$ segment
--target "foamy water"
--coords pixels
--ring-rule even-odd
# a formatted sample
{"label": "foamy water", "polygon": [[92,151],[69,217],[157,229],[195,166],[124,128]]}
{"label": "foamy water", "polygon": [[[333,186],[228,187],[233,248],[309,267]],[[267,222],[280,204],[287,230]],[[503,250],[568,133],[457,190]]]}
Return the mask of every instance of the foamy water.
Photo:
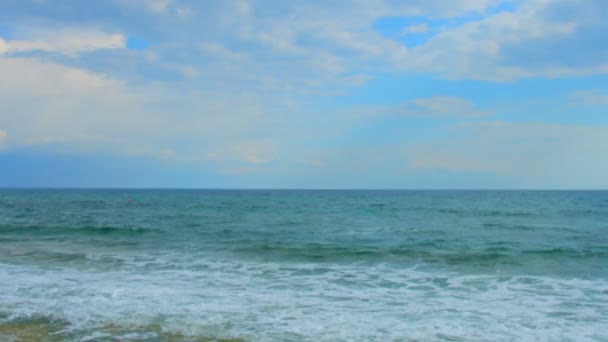
{"label": "foamy water", "polygon": [[53,328],[48,335],[75,341],[122,340],[163,340],[162,333],[180,334],[180,339],[211,338],[238,338],[250,341],[286,340],[301,341],[335,340],[446,341],[604,341],[608,339],[607,221],[608,193],[449,192],[277,192],[7,191],[0,193],[0,324],[47,321]]}

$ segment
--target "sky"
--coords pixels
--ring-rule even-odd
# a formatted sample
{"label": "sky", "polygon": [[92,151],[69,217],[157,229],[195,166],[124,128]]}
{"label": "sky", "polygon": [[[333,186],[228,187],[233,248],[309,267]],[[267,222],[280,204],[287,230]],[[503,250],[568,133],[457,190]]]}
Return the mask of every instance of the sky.
{"label": "sky", "polygon": [[608,2],[604,0],[373,0],[332,1],[206,0],[0,0],[0,187],[263,188],[514,189],[608,189],[608,34]]}

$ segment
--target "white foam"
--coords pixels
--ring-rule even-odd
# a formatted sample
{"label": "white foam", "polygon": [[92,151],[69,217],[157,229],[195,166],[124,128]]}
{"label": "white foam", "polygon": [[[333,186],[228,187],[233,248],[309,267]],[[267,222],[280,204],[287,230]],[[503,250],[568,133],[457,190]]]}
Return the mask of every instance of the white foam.
{"label": "white foam", "polygon": [[185,334],[227,337],[242,337],[254,340],[432,340],[508,341],[567,340],[590,341],[608,337],[608,282],[604,280],[567,279],[550,277],[467,275],[410,268],[398,269],[393,265],[339,265],[263,263],[223,260],[193,259],[187,264],[175,256],[165,255],[152,260],[131,259],[126,267],[113,271],[89,270],[22,265],[0,264],[0,310],[9,315],[8,320],[42,315],[68,321],[72,330],[90,330],[107,325],[136,326],[160,322],[164,329]]}

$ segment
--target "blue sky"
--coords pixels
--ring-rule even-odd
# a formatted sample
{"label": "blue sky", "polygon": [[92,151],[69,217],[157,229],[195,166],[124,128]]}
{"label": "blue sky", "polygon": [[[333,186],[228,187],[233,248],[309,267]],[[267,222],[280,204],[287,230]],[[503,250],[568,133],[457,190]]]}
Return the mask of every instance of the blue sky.
{"label": "blue sky", "polygon": [[608,3],[602,0],[472,0],[275,1],[111,0],[3,0],[0,9],[0,186],[111,187],[312,188],[491,188],[608,189],[608,29]]}

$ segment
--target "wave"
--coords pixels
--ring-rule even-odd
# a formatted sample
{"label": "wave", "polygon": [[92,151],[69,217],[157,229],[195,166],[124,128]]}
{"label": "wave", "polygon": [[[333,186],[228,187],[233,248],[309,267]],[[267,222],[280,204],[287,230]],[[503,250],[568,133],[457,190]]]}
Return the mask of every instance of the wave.
{"label": "wave", "polygon": [[602,248],[590,249],[588,248],[582,249],[559,247],[554,248],[526,250],[521,253],[528,255],[532,255],[546,257],[556,256],[572,258],[604,258],[608,257],[608,248],[604,247]]}
{"label": "wave", "polygon": [[[12,282],[0,282],[3,304],[0,308],[0,335],[18,336],[16,340],[54,340],[43,329],[58,340],[219,340],[223,339],[312,341],[327,340],[337,341],[400,340],[435,341],[448,339],[473,341],[550,340],[557,336],[563,340],[600,340],[605,334],[605,323],[608,313],[603,305],[608,299],[606,279],[587,279],[530,275],[474,274],[405,267],[354,265],[333,265],[324,267],[308,264],[281,265],[243,260],[236,262],[200,261],[210,267],[201,270],[137,271],[105,272],[50,268],[26,265],[0,265],[0,277]],[[33,338],[24,338],[26,332]]]}
{"label": "wave", "polygon": [[68,234],[103,235],[140,235],[150,233],[156,231],[155,229],[136,227],[99,226],[89,225],[80,226],[48,225],[43,226],[39,225],[0,225],[0,234],[4,234],[8,233],[13,234],[26,234],[47,235]]}
{"label": "wave", "polygon": [[565,248],[526,249],[513,245],[495,245],[477,249],[469,249],[446,246],[442,243],[428,242],[409,246],[393,247],[371,246],[346,246],[315,244],[289,245],[279,244],[264,244],[233,248],[235,252],[245,254],[249,257],[267,258],[288,260],[299,259],[310,261],[356,261],[389,261],[393,262],[404,261],[422,262],[429,263],[490,265],[495,264],[509,264],[520,265],[534,259],[542,259],[548,262],[552,259],[556,261],[573,258],[578,259],[608,259],[608,248],[583,249]]}
{"label": "wave", "polygon": [[487,228],[503,229],[508,230],[532,231],[537,229],[541,229],[544,227],[540,227],[531,225],[520,224],[506,223],[502,223],[488,222],[482,224],[482,227]]}

